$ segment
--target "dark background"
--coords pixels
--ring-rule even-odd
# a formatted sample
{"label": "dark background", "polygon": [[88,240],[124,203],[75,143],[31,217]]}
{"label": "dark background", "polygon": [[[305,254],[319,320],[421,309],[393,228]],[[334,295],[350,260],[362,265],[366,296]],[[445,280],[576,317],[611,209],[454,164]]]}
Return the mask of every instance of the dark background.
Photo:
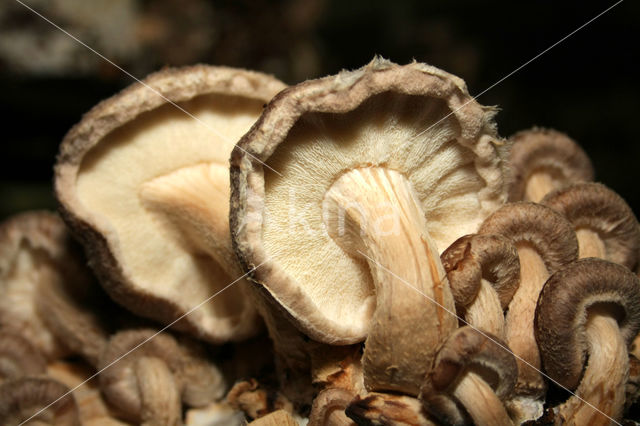
{"label": "dark background", "polygon": [[[288,1],[235,0],[210,2],[202,0],[169,1],[103,0],[22,0],[29,5],[139,78],[164,66],[201,62],[267,71],[289,84],[362,66],[377,54],[402,64],[414,59],[434,65],[465,78],[472,96],[478,94],[616,2],[529,2],[429,1],[333,0]],[[583,146],[595,165],[597,179],[620,193],[638,213],[640,209],[640,148],[637,143],[640,86],[637,79],[640,56],[637,41],[640,17],[640,2],[627,0],[478,98],[479,103],[501,107],[497,121],[502,137],[537,124],[566,132]],[[0,162],[0,218],[24,209],[55,208],[51,187],[52,169],[58,145],[67,130],[93,105],[133,82],[130,78],[13,0],[6,0],[0,7],[0,105],[3,129]]]}

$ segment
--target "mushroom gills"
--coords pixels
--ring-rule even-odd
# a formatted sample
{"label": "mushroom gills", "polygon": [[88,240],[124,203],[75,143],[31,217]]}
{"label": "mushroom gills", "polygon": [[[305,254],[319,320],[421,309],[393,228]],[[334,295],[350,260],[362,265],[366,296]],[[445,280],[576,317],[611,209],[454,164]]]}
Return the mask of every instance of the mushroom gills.
{"label": "mushroom gills", "polygon": [[371,167],[351,170],[343,174],[328,190],[323,200],[323,214],[328,233],[345,252],[368,263],[375,289],[377,303],[365,345],[363,360],[365,387],[369,390],[394,390],[416,395],[435,354],[435,350],[457,325],[453,300],[436,247],[426,230],[426,218],[408,181],[401,173],[382,167]]}

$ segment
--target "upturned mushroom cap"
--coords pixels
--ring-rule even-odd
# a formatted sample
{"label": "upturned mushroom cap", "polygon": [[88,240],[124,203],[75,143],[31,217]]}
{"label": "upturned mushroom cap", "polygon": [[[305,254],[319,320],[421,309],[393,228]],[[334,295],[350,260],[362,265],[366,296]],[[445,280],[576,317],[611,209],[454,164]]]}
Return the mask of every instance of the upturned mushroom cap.
{"label": "upturned mushroom cap", "polygon": [[457,240],[442,253],[441,259],[447,275],[456,304],[463,306],[469,305],[477,295],[482,279],[487,280],[497,292],[502,308],[506,309],[518,287],[520,276],[520,265],[517,251],[509,239],[503,236],[487,234],[483,235],[473,234],[461,237]]}
{"label": "upturned mushroom cap", "polygon": [[[251,275],[268,295],[278,302],[301,330],[315,339],[326,343],[345,344],[363,340],[367,334],[376,303],[372,274],[366,260],[348,253],[329,233],[325,222],[328,205],[323,201],[333,184],[352,171],[384,169],[404,179],[427,219],[427,231],[441,251],[462,234],[473,232],[485,217],[503,202],[505,195],[500,156],[501,143],[496,137],[492,122],[493,110],[481,107],[468,94],[462,80],[436,68],[416,62],[402,67],[378,58],[359,70],[304,83],[286,90],[274,98],[258,121],[241,140],[232,155],[232,190],[230,219],[234,245],[246,269],[260,265]],[[384,218],[376,217],[371,220],[384,228]]]}
{"label": "upturned mushroom cap", "polygon": [[562,215],[546,206],[529,202],[507,203],[487,218],[478,231],[479,234],[500,234],[510,239],[517,249],[520,260],[520,284],[509,305],[506,317],[505,334],[507,343],[518,357],[519,378],[517,385],[517,393],[538,398],[544,393],[545,384],[538,370],[541,366],[538,350],[535,340],[533,325],[538,296],[548,276],[563,266],[578,258],[578,243],[572,226]]}
{"label": "upturned mushroom cap", "polygon": [[568,389],[576,389],[581,379],[588,351],[584,329],[589,310],[596,306],[605,306],[618,321],[618,326],[623,339],[629,344],[640,330],[640,279],[626,268],[617,264],[594,258],[588,258],[574,262],[552,275],[546,283],[538,301],[535,319],[535,332],[545,370],[549,376]]}
{"label": "upturned mushroom cap", "polygon": [[589,158],[576,142],[563,133],[550,129],[535,128],[517,133],[510,138],[511,146],[509,157],[511,180],[509,192],[509,201],[519,201],[523,200],[538,202],[544,195],[552,190],[575,182],[592,181],[594,177],[593,167]]}
{"label": "upturned mushroom cap", "polygon": [[44,373],[46,369],[46,360],[29,342],[19,335],[5,330],[0,330],[0,383],[9,380],[16,379],[23,376],[32,376]]}
{"label": "upturned mushroom cap", "polygon": [[72,239],[61,219],[55,214],[43,211],[34,211],[19,214],[8,219],[0,225],[0,295],[0,327],[23,336],[48,359],[55,359],[69,353],[69,349],[59,340],[38,311],[37,300],[39,293],[60,286],[82,290],[91,285],[92,279],[89,272],[83,263],[81,252]]}
{"label": "upturned mushroom cap", "polygon": [[564,215],[572,224],[577,231],[580,248],[580,257],[599,257],[623,265],[632,270],[636,268],[640,259],[640,226],[633,212],[626,202],[616,193],[600,183],[578,183],[554,191],[546,195],[541,202]]}
{"label": "upturned mushroom cap", "polygon": [[0,387],[0,424],[7,426],[18,426],[29,420],[43,425],[80,426],[80,421],[76,402],[66,386],[52,379],[24,377],[20,379],[4,382]]}
{"label": "upturned mushroom cap", "polygon": [[[455,424],[464,423],[465,416],[456,405],[455,400],[459,400],[464,405],[473,400],[474,406],[464,406],[475,420],[477,411],[503,411],[503,418],[508,419],[504,408],[500,402],[512,396],[518,375],[515,357],[504,342],[495,336],[466,326],[458,329],[449,337],[437,354],[433,368],[425,381],[420,397],[428,411],[443,422]],[[490,398],[485,394],[479,393],[472,387],[464,390],[464,395],[459,389],[468,379],[465,375],[470,373],[490,387],[494,398]],[[480,404],[488,404],[481,408]]]}
{"label": "upturned mushroom cap", "polygon": [[[193,349],[185,351],[172,336],[166,333],[155,334],[152,329],[122,331],[112,336],[101,357],[99,369],[103,370],[99,377],[101,389],[108,402],[119,410],[126,419],[133,421],[142,421],[145,410],[162,409],[162,405],[156,405],[154,398],[148,399],[156,392],[173,392],[189,406],[202,406],[221,397],[225,386],[220,373],[213,365],[205,363],[203,359],[193,359]],[[159,387],[153,384],[156,376],[148,369],[149,365],[157,365],[158,377],[163,378],[165,385]],[[142,383],[147,379],[151,379],[149,383]],[[173,389],[161,390],[168,386]],[[144,359],[149,362],[145,363],[139,360]],[[155,358],[159,361],[148,361]]]}
{"label": "upturned mushroom cap", "polygon": [[[160,71],[94,107],[66,136],[61,146],[56,169],[55,189],[65,220],[83,242],[91,264],[109,295],[134,313],[166,323],[173,321],[235,280],[239,275],[229,238],[228,223],[228,156],[238,137],[245,132],[261,113],[263,104],[284,87],[282,83],[264,74],[236,69],[198,65],[190,67]],[[231,287],[180,321],[176,326],[214,342],[242,339],[258,331],[257,317],[240,284]]]}

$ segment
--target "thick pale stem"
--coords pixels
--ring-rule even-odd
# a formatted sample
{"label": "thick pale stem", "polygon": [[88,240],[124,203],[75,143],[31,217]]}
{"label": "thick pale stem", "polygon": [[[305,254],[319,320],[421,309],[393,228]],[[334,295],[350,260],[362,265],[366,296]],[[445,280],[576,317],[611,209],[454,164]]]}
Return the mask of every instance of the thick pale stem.
{"label": "thick pale stem", "polygon": [[174,235],[196,250],[211,256],[229,276],[235,277],[241,274],[232,249],[229,227],[229,172],[227,166],[215,163],[210,163],[181,168],[169,174],[157,177],[141,186],[140,198],[151,209],[162,213],[179,231]]}
{"label": "thick pale stem", "polygon": [[535,311],[539,294],[549,276],[548,271],[542,259],[536,250],[525,242],[517,245],[521,268],[521,280],[520,285],[509,306],[506,318],[506,341],[516,357],[518,366],[518,380],[515,391],[519,395],[530,395],[535,398],[541,396],[544,392],[544,381],[540,374],[541,362],[534,334],[534,323]]}
{"label": "thick pale stem", "polygon": [[437,249],[426,231],[426,223],[423,211],[407,180],[400,173],[382,168],[365,168],[349,171],[335,182],[325,196],[324,211],[328,232],[341,247],[351,255],[364,260],[368,263],[375,288],[377,305],[366,342],[363,358],[365,385],[368,390],[392,390],[417,395],[439,345],[457,326],[453,299]]}
{"label": "thick pale stem", "polygon": [[589,360],[582,379],[575,393],[579,397],[573,396],[566,402],[556,409],[561,424],[572,425],[609,425],[621,418],[625,399],[625,386],[628,376],[628,357],[626,344],[620,332],[617,321],[610,316],[595,312],[590,315],[586,325],[586,333],[589,345]]}
{"label": "thick pale stem", "polygon": [[473,420],[474,424],[478,426],[512,426],[513,424],[502,402],[496,395],[492,388],[477,374],[468,370],[461,379],[454,390],[453,395],[465,408]]}
{"label": "thick pale stem", "polygon": [[525,200],[529,201],[538,202],[548,193],[555,189],[554,179],[551,175],[543,171],[537,171],[532,173],[527,180],[525,190]]}
{"label": "thick pale stem", "polygon": [[597,232],[586,228],[579,228],[575,230],[579,245],[579,258],[594,257],[606,259],[606,252],[604,243]]}
{"label": "thick pale stem", "polygon": [[483,331],[488,332],[493,334],[501,339],[505,339],[505,322],[504,315],[497,292],[488,281],[482,278],[480,289],[473,302],[466,307],[465,320],[473,327]]}

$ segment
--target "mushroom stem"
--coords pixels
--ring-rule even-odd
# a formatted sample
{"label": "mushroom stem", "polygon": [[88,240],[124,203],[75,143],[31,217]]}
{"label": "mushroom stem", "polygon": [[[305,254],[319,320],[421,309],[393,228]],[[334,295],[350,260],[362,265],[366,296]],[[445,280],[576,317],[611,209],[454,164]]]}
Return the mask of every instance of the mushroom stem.
{"label": "mushroom stem", "polygon": [[555,189],[554,180],[552,176],[548,173],[543,171],[536,171],[531,174],[527,180],[525,188],[525,199],[535,202],[538,202],[543,199],[545,195]]}
{"label": "mushroom stem", "polygon": [[603,241],[600,237],[597,232],[587,228],[579,228],[575,230],[579,245],[579,258],[594,257],[605,259],[607,258],[606,248]]}
{"label": "mushroom stem", "polygon": [[506,317],[506,339],[509,346],[517,356],[518,374],[518,381],[516,387],[516,393],[520,395],[525,394],[531,394],[536,397],[542,394],[544,389],[544,382],[539,372],[541,363],[534,333],[534,321],[536,305],[540,292],[549,276],[547,268],[537,250],[527,243],[520,243],[516,245],[519,255],[521,267],[521,284],[510,303]]}
{"label": "mushroom stem", "polygon": [[582,379],[575,393],[570,399],[556,409],[561,424],[574,425],[611,425],[611,419],[617,420],[621,418],[625,399],[625,386],[628,375],[628,357],[626,343],[620,332],[617,320],[603,312],[591,312],[586,325],[586,334],[589,346],[589,359]]}
{"label": "mushroom stem", "polygon": [[488,425],[503,426],[512,426],[513,424],[502,402],[497,396],[491,387],[483,380],[481,376],[471,371],[467,371],[462,377],[456,386],[453,392],[453,396],[460,401],[473,420],[474,424],[478,426]]}
{"label": "mushroom stem", "polygon": [[426,230],[425,215],[407,179],[398,172],[378,167],[351,170],[339,178],[326,193],[324,203],[325,221],[330,235],[347,253],[368,263],[375,288],[377,302],[363,356],[364,385],[369,391],[380,390],[400,391],[412,395],[417,395],[425,375],[432,364],[436,349],[457,325],[453,300],[437,250]]}
{"label": "mushroom stem", "polygon": [[480,330],[488,332],[497,336],[503,340],[505,337],[505,321],[503,312],[498,295],[491,284],[486,279],[482,278],[480,289],[473,302],[466,307],[465,319],[469,325]]}
{"label": "mushroom stem", "polygon": [[[229,171],[226,165],[214,163],[204,163],[179,169],[169,174],[157,177],[145,183],[141,188],[140,197],[147,206],[153,210],[160,212],[179,229],[183,239],[196,249],[211,256],[229,276],[237,276],[239,269],[231,245],[228,218],[230,189],[229,188]],[[228,237],[223,240],[212,238],[223,234]]]}

